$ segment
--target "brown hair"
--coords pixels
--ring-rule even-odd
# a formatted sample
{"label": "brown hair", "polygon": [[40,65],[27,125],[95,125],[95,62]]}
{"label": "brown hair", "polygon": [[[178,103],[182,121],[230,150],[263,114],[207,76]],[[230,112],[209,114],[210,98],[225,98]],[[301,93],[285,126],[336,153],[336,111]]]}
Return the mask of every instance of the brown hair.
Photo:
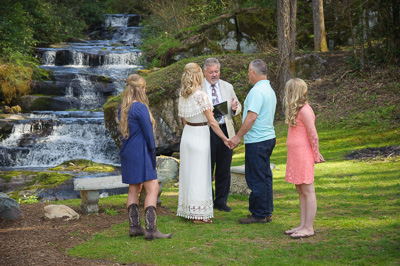
{"label": "brown hair", "polygon": [[133,74],[129,76],[128,75],[127,84],[123,93],[123,97],[121,107],[121,116],[120,125],[123,138],[127,139],[129,137],[128,114],[130,108],[132,103],[136,101],[145,104],[148,109],[150,115],[150,119],[153,126],[154,126],[155,121],[149,108],[149,102],[145,92],[146,81],[139,74]]}

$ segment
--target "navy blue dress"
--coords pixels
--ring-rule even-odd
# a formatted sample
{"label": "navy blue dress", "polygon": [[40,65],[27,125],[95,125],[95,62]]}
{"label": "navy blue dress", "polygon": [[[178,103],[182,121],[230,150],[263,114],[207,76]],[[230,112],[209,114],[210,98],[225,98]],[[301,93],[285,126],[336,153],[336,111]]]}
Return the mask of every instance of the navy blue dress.
{"label": "navy blue dress", "polygon": [[128,139],[123,138],[120,152],[121,164],[122,182],[126,184],[136,184],[145,182],[145,181],[157,179],[156,165],[155,144],[152,125],[150,120],[150,116],[147,108],[145,104],[139,102],[135,102],[131,104],[128,114],[129,135]]}

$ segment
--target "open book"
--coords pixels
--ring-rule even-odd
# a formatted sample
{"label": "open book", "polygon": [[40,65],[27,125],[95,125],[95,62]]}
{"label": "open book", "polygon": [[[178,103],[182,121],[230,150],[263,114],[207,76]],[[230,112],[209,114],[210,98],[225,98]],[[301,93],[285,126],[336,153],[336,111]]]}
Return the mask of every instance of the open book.
{"label": "open book", "polygon": [[228,114],[227,100],[223,102],[219,103],[213,106],[214,107],[213,114],[214,112],[214,117],[219,116],[223,116]]}

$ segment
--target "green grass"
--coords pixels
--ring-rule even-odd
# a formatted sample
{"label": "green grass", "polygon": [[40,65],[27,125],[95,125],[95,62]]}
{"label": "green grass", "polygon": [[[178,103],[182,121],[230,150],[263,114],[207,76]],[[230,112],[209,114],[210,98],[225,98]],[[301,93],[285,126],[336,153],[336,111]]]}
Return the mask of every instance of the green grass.
{"label": "green grass", "polygon": [[[124,263],[182,265],[193,264],[216,265],[351,265],[400,265],[400,157],[374,159],[363,161],[342,159],[344,155],[356,149],[400,144],[400,130],[398,126],[383,126],[378,129],[374,128],[345,129],[332,126],[320,125],[318,129],[320,140],[321,153],[325,156],[326,163],[316,165],[315,185],[318,203],[318,209],[315,222],[316,236],[308,239],[292,240],[282,232],[296,225],[299,221],[298,196],[293,185],[284,181],[286,157],[286,136],[287,126],[282,123],[276,123],[277,144],[271,159],[276,166],[274,173],[274,221],[268,224],[240,225],[237,219],[248,215],[248,200],[246,196],[235,195],[229,196],[229,204],[234,210],[229,213],[215,211],[214,224],[196,225],[176,216],[178,188],[171,186],[164,188],[162,198],[163,206],[169,209],[170,214],[158,216],[159,230],[165,233],[173,232],[173,237],[168,240],[145,241],[143,237],[133,238],[128,237],[128,222],[113,226],[108,230],[98,233],[90,240],[69,250],[68,254],[73,256],[112,261],[116,263]],[[126,194],[100,199],[100,207],[124,206]],[[244,163],[244,145],[235,149],[233,164],[239,165]],[[73,205],[78,204],[77,200],[68,202]]]}

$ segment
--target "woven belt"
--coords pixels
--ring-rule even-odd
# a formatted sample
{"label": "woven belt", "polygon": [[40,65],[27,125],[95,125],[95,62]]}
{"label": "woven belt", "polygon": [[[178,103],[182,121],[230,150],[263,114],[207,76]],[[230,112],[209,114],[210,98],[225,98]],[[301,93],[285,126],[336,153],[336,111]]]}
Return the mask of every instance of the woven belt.
{"label": "woven belt", "polygon": [[199,123],[194,123],[186,122],[188,125],[193,126],[205,126],[209,124],[207,122]]}

